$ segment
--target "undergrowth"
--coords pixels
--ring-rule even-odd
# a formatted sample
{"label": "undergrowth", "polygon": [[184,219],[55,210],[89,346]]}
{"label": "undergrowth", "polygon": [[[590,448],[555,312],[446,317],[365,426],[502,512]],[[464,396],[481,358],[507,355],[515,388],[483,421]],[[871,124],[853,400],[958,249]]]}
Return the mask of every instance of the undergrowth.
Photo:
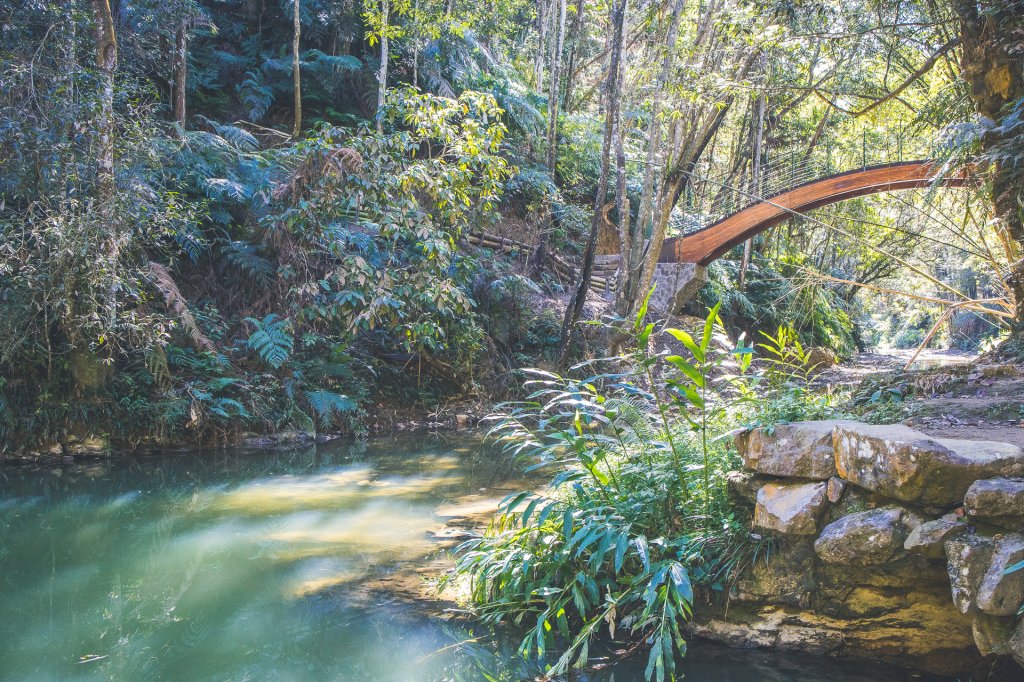
{"label": "undergrowth", "polygon": [[[552,476],[545,490],[519,492],[506,498],[485,536],[459,546],[456,566],[441,586],[465,579],[481,619],[496,626],[513,624],[523,631],[519,653],[537,659],[550,676],[587,666],[595,639],[624,637],[648,649],[647,679],[675,678],[677,659],[687,651],[683,628],[699,601],[725,595],[740,572],[771,551],[771,540],[749,534],[744,511],[734,508],[727,493],[727,474],[739,466],[731,437],[738,429],[790,419],[828,417],[830,408],[808,392],[806,357],[792,331],[783,329],[757,346],[763,351],[755,362],[755,347],[727,342],[716,305],[696,334],[645,322],[646,304],[630,326],[635,348],[628,354],[584,362],[564,376],[541,370],[529,370],[533,391],[525,401],[504,405],[491,432],[518,459]],[[679,354],[649,352],[653,334],[667,334],[678,342]]]}

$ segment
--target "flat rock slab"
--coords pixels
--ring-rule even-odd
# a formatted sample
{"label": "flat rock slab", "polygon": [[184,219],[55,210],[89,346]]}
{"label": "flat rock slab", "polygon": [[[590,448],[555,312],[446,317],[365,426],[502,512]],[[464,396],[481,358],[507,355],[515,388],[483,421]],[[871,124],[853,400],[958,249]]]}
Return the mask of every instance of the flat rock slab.
{"label": "flat rock slab", "polygon": [[1024,450],[1012,444],[993,441],[977,441],[933,438],[903,425],[871,425],[849,422],[837,425],[834,432],[835,462],[839,476],[863,488],[901,501],[935,506],[959,503],[974,481],[1000,476],[1014,476],[1024,474]]}
{"label": "flat rock slab", "polygon": [[903,553],[905,541],[910,531],[907,525],[915,525],[913,515],[899,507],[891,506],[847,515],[826,526],[814,545],[816,554],[825,562],[861,566],[882,564],[890,561]]}
{"label": "flat rock slab", "polygon": [[825,482],[807,483],[788,483],[772,482],[764,485],[758,490],[753,520],[753,529],[790,535],[815,535],[818,530],[818,524],[826,506],[826,486]]}
{"label": "flat rock slab", "polygon": [[964,508],[969,516],[1013,530],[1021,529],[1024,525],[1024,479],[993,478],[974,482],[967,491],[964,500]]}
{"label": "flat rock slab", "polygon": [[845,420],[825,420],[781,424],[769,429],[764,427],[749,430],[736,436],[736,445],[747,469],[768,475],[816,480],[826,480],[836,475],[836,470],[833,443],[833,432],[837,426],[856,424]]}

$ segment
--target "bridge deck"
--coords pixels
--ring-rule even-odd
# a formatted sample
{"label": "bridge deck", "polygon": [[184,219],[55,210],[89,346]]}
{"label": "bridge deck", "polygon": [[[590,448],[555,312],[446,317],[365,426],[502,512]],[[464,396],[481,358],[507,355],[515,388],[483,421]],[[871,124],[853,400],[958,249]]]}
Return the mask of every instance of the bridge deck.
{"label": "bridge deck", "polygon": [[737,245],[794,215],[847,199],[880,192],[926,187],[937,180],[945,186],[963,186],[967,181],[965,174],[938,178],[941,165],[929,160],[921,160],[882,165],[855,170],[812,181],[765,199],[696,232],[683,236],[665,240],[659,261],[696,263],[705,266]]}

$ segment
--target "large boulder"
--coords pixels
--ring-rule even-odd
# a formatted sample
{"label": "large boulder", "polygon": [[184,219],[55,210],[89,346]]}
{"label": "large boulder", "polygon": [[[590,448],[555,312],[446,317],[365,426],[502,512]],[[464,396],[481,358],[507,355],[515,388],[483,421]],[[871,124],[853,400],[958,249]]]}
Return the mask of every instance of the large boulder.
{"label": "large boulder", "polygon": [[1015,634],[1015,619],[1011,617],[999,617],[979,612],[975,614],[972,626],[972,632],[976,646],[984,657],[992,654],[1003,655],[1010,653],[1009,644]]}
{"label": "large boulder", "polygon": [[902,501],[934,506],[951,505],[961,501],[971,484],[980,479],[1024,474],[1024,450],[1012,444],[992,441],[977,441],[933,438],[903,425],[870,425],[851,422],[837,425],[834,434],[836,469],[841,477],[865,489]]}
{"label": "large boulder", "polygon": [[974,482],[967,491],[964,500],[964,508],[970,517],[998,525],[1008,529],[1017,530],[1024,527],[1024,479],[994,478]]}
{"label": "large boulder", "polygon": [[729,598],[738,602],[788,604],[796,607],[807,606],[815,589],[815,567],[816,559],[810,537],[800,537],[779,543],[776,550],[753,562],[738,578]]}
{"label": "large boulder", "polygon": [[1024,535],[1015,533],[994,537],[994,547],[989,565],[977,588],[976,605],[981,611],[996,616],[1014,616],[1024,601],[1024,569],[1006,574],[1005,570],[1024,559]]}
{"label": "large boulder", "polygon": [[974,535],[963,535],[946,541],[945,546],[947,565],[953,603],[957,610],[964,614],[973,613],[976,609],[977,592],[983,578],[989,569],[995,548],[995,541],[991,538]]}
{"label": "large boulder", "polygon": [[757,493],[752,529],[789,535],[817,535],[819,521],[826,507],[826,486],[825,482],[807,483],[792,483],[772,482],[762,486]]}
{"label": "large boulder", "polygon": [[891,561],[903,552],[905,541],[911,528],[921,522],[913,514],[899,507],[891,506],[857,513],[842,517],[825,527],[815,543],[815,551],[822,560],[830,563],[860,566],[881,564]]}
{"label": "large boulder", "polygon": [[758,473],[776,476],[817,480],[825,480],[836,475],[835,460],[833,446],[833,432],[837,425],[854,424],[844,420],[828,420],[781,424],[771,428],[758,428],[739,433],[734,441],[747,469]]}
{"label": "large boulder", "polygon": [[944,542],[968,531],[968,525],[954,514],[948,514],[939,519],[921,524],[913,529],[904,544],[904,549],[910,553],[937,559],[945,556]]}

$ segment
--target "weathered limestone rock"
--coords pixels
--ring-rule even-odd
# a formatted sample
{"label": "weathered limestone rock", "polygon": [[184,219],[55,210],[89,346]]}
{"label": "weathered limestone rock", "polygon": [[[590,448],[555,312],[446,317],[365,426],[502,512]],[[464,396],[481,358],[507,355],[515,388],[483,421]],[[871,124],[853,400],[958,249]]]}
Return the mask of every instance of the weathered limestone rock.
{"label": "weathered limestone rock", "polygon": [[758,475],[750,472],[738,471],[731,471],[726,474],[726,481],[728,493],[733,500],[745,503],[754,504],[756,501],[757,493],[763,485],[772,481],[769,477]]}
{"label": "weathered limestone rock", "polygon": [[737,448],[744,461],[745,467],[756,472],[769,475],[817,480],[826,480],[836,475],[832,433],[836,426],[845,424],[853,426],[853,422],[841,420],[825,420],[776,425],[770,433],[764,428],[753,429],[740,434],[735,439]]}
{"label": "weathered limestone rock", "polygon": [[960,675],[966,680],[980,658],[974,650],[970,618],[953,612],[944,589],[941,594],[914,592],[884,596],[879,592],[880,601],[875,608],[864,608],[865,612],[877,615],[851,619],[839,618],[792,606],[769,604],[754,607],[731,604],[726,612],[712,613],[703,608],[688,626],[694,634],[741,647],[763,647],[891,661],[946,675]]}
{"label": "weathered limestone rock", "polygon": [[994,548],[987,572],[983,575],[977,589],[976,604],[981,611],[996,616],[1013,616],[1024,601],[1024,571],[1004,573],[1007,568],[1024,559],[1024,534],[1008,534],[994,538]]}
{"label": "weathered limestone rock", "polygon": [[811,483],[785,483],[771,482],[761,487],[757,494],[752,529],[792,535],[813,535],[817,533],[819,521],[826,505],[825,492],[826,486],[825,482]]}
{"label": "weathered limestone rock", "polygon": [[960,613],[967,614],[976,609],[977,590],[990,565],[995,547],[993,539],[975,535],[964,535],[946,541],[944,545],[948,563],[947,568],[949,575],[953,604]]}
{"label": "weathered limestone rock", "polygon": [[826,496],[830,503],[836,504],[841,500],[846,488],[846,482],[836,476],[834,476],[827,481]]}
{"label": "weathered limestone rock", "polygon": [[815,551],[822,560],[831,563],[854,565],[870,565],[887,563],[902,553],[909,530],[904,520],[905,510],[899,507],[890,506],[849,515],[841,518],[825,527],[815,543]]}
{"label": "weathered limestone rock", "polygon": [[958,503],[974,481],[997,476],[1011,476],[1024,474],[1024,450],[1014,445],[1003,442],[936,439],[902,425],[873,425],[849,423],[837,425],[835,432],[835,455],[838,474],[846,480],[866,489],[898,500],[935,506]]}
{"label": "weathered limestone rock", "polygon": [[792,542],[783,541],[776,551],[767,556],[752,563],[748,570],[744,572],[736,582],[731,600],[738,602],[773,603],[807,607],[810,602],[810,596],[815,589],[815,571],[816,557],[813,550],[813,544],[809,538],[801,538]]}
{"label": "weathered limestone rock", "polygon": [[1000,655],[1010,654],[1009,644],[1015,633],[1016,618],[995,616],[979,612],[975,614],[972,626],[972,632],[976,646],[983,657],[993,654]]}
{"label": "weathered limestone rock", "polygon": [[946,540],[962,534],[968,530],[968,526],[954,514],[948,514],[939,519],[921,524],[913,529],[904,544],[904,549],[909,552],[931,558],[941,558],[945,556],[944,544]]}
{"label": "weathered limestone rock", "polygon": [[977,481],[970,486],[964,498],[964,508],[971,517],[1014,530],[1024,527],[1024,479],[993,478]]}
{"label": "weathered limestone rock", "polygon": [[1024,619],[1021,619],[1014,634],[1006,645],[1009,653],[1019,665],[1024,666]]}

